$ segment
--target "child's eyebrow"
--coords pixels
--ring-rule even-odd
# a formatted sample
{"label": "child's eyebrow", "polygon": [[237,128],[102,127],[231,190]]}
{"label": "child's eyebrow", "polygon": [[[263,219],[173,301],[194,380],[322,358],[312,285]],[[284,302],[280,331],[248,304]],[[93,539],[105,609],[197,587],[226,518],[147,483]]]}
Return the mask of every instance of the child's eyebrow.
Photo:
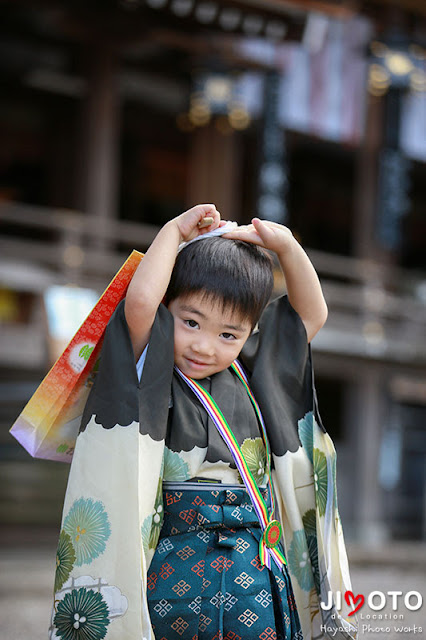
{"label": "child's eyebrow", "polygon": [[194,308],[187,305],[181,305],[181,310],[185,312],[195,314],[202,318],[203,319],[207,319],[207,316],[200,311]]}
{"label": "child's eyebrow", "polygon": [[223,325],[223,328],[228,329],[230,329],[238,332],[242,332],[244,331],[244,327],[241,325],[231,325],[225,324],[227,325]]}
{"label": "child's eyebrow", "polygon": [[[188,305],[181,305],[181,310],[184,312],[191,313],[197,315],[204,320],[207,319],[207,316],[197,309],[192,307]],[[245,328],[244,326],[240,325],[224,324],[223,327],[225,329],[229,329],[235,331],[243,332]]]}

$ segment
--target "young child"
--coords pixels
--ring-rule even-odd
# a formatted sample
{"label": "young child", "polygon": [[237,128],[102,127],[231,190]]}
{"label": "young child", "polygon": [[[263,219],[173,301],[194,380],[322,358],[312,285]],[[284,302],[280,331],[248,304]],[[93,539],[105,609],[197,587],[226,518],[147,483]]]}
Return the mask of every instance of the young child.
{"label": "young child", "polygon": [[[335,493],[335,453],[317,412],[309,343],[327,319],[327,310],[317,275],[306,254],[285,226],[253,218],[252,224],[227,231],[214,205],[197,205],[166,224],[151,245],[130,283],[124,305],[119,305],[107,328],[97,377],[85,409],[71,468],[57,557],[56,597],[49,637],[70,640],[84,638],[180,640],[296,639],[316,637],[355,638],[348,608],[321,610],[320,601],[328,602],[328,591],[351,589]],[[271,260],[264,249],[275,252],[284,272],[288,295],[268,304],[273,284]]]}

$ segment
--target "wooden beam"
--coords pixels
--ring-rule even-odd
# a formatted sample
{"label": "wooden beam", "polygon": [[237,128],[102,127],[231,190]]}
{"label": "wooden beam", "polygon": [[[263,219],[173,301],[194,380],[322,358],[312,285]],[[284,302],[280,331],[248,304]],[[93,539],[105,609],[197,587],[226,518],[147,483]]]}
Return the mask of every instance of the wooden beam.
{"label": "wooden beam", "polygon": [[389,7],[397,8],[401,11],[410,12],[414,14],[418,14],[426,16],[426,4],[425,0],[369,0],[368,2],[364,2],[362,6],[362,10],[366,6],[385,5]]}
{"label": "wooden beam", "polygon": [[280,15],[303,14],[310,12],[324,13],[335,18],[348,18],[353,16],[359,12],[359,2],[356,0],[245,0],[242,4],[273,12]]}
{"label": "wooden beam", "polygon": [[426,15],[426,4],[425,0],[244,0],[243,4],[276,12],[282,14],[315,12],[324,13],[330,16],[338,18],[348,18],[357,14],[363,13],[378,5],[385,5],[398,8],[403,11],[410,12],[416,14]]}

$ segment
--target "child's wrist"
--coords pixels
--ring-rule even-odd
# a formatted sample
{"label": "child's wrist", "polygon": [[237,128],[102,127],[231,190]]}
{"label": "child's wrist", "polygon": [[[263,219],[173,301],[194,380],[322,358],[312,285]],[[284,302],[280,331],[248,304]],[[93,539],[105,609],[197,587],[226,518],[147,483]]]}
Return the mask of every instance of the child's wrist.
{"label": "child's wrist", "polygon": [[279,248],[276,253],[278,258],[281,262],[287,260],[293,253],[298,243],[296,239],[290,230],[286,229],[285,235],[282,242]]}
{"label": "child's wrist", "polygon": [[287,227],[283,226],[282,233],[283,231],[283,244],[287,246],[292,246],[295,240],[295,239],[291,230]]}
{"label": "child's wrist", "polygon": [[168,221],[164,226],[166,228],[170,229],[171,233],[175,233],[178,244],[179,244],[185,240],[182,233],[178,222],[178,218],[174,218],[174,219]]}

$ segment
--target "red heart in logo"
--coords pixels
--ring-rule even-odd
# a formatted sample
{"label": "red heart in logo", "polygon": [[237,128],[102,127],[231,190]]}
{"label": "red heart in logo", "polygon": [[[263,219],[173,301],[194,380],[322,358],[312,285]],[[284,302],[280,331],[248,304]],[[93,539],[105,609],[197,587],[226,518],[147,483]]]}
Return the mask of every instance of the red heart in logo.
{"label": "red heart in logo", "polygon": [[363,605],[365,601],[364,595],[360,594],[359,594],[355,597],[352,591],[346,591],[345,594],[345,600],[348,606],[351,606],[351,604],[355,605],[359,600],[359,603],[354,610],[349,613],[348,616],[350,616],[356,613]]}

